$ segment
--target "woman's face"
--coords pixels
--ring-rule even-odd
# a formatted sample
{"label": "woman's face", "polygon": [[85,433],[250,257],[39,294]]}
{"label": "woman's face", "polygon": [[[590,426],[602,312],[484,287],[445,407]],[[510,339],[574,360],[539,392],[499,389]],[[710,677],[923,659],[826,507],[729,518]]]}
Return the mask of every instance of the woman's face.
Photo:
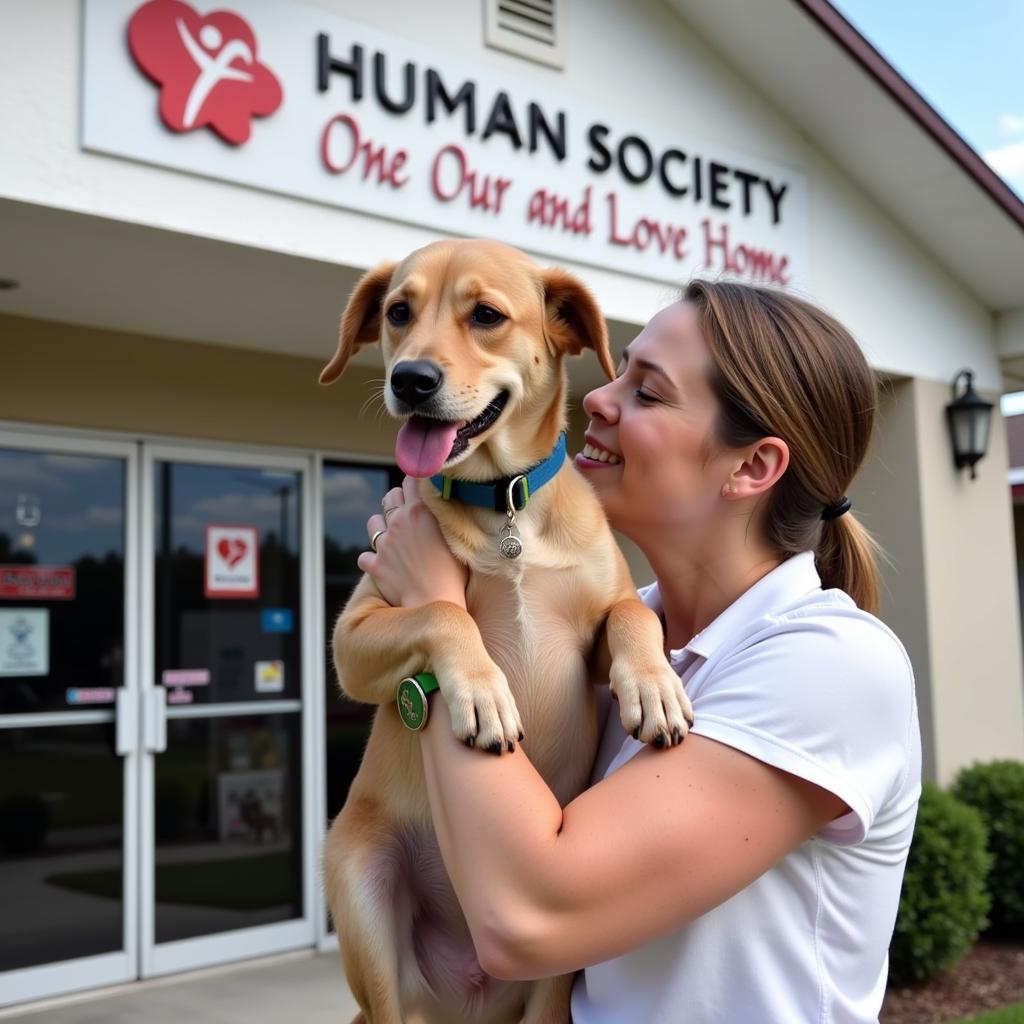
{"label": "woman's face", "polygon": [[721,510],[722,492],[737,454],[715,443],[713,431],[719,406],[708,382],[712,361],[699,329],[696,307],[681,301],[659,312],[626,349],[616,379],[586,395],[583,405],[590,418],[584,451],[576,457],[576,464],[594,488],[613,526],[640,543],[652,529],[681,526],[698,527]]}

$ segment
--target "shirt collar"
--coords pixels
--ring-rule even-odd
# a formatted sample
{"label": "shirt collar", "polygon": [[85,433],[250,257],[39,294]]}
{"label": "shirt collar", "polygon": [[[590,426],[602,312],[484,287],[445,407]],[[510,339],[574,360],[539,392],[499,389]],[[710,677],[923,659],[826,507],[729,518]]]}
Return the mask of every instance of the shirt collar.
{"label": "shirt collar", "polygon": [[[749,624],[769,614],[783,609],[806,594],[821,588],[821,581],[815,565],[814,552],[807,551],[790,557],[755,583],[682,648],[670,652],[670,660],[677,661],[687,652],[708,658],[723,641],[733,638]],[[642,591],[641,598],[649,607],[662,614],[659,586],[657,582]]]}

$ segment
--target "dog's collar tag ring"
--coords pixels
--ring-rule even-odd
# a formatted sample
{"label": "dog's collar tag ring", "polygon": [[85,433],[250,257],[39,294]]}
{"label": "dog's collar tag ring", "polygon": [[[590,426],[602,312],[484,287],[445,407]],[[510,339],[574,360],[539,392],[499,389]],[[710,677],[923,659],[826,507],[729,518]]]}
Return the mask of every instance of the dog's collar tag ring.
{"label": "dog's collar tag ring", "polygon": [[517,483],[525,480],[524,475],[519,475],[512,478],[508,486],[506,496],[506,523],[501,532],[498,548],[500,555],[505,558],[511,560],[517,559],[523,553],[523,544],[516,528],[516,512],[514,496],[514,491]]}

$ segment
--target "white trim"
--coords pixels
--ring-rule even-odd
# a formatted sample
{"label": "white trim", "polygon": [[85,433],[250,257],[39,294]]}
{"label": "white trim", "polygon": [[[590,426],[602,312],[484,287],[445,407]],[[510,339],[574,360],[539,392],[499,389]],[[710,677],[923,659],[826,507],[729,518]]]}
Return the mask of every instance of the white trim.
{"label": "white trim", "polygon": [[[154,460],[151,453],[143,445],[140,478],[140,552],[138,582],[140,635],[139,640],[139,677],[141,689],[139,736],[145,736],[145,720],[148,706],[155,698],[154,672],[155,642],[154,636],[155,532]],[[155,817],[153,804],[154,782],[154,752],[146,749],[141,752],[139,790],[139,942],[138,972],[140,977],[148,977],[154,970],[155,902]]]}
{"label": "white trim", "polygon": [[[122,950],[0,973],[0,1006],[79,990],[124,982],[136,976],[138,937],[136,925],[138,892],[137,879],[137,754],[124,755],[122,821],[123,839]],[[138,446],[127,441],[53,433],[28,425],[17,429],[0,424],[0,446],[43,453],[67,453],[123,461],[124,564],[124,670],[123,687],[132,691],[138,686],[134,654],[138,628],[134,597],[134,578],[138,564],[137,509],[135,503],[137,491]],[[70,726],[114,721],[116,707],[100,709],[0,716],[0,728]]]}
{"label": "white trim", "polygon": [[301,680],[302,738],[302,810],[303,918],[310,923],[309,941],[316,942],[316,910],[319,873],[318,838],[321,832],[315,812],[318,789],[317,770],[318,760],[315,748],[319,740],[319,730],[315,728],[318,717],[317,687],[319,656],[317,615],[316,580],[322,579],[315,553],[323,547],[322,532],[317,532],[318,517],[315,512],[316,459],[308,456],[301,482],[302,506],[300,544],[301,615],[302,619],[301,646],[302,675]]}
{"label": "white trim", "polygon": [[[67,961],[62,961],[0,974],[0,1008],[28,1002],[69,992],[118,984],[134,977],[134,964],[126,952],[122,951]],[[0,1017],[7,1017],[7,1013],[0,1009]]]}
{"label": "white trim", "polygon": [[312,946],[311,921],[304,918],[286,922],[224,932],[158,945],[153,952],[152,966],[148,976],[156,976],[188,970],[198,965],[208,966]]}
{"label": "white trim", "polygon": [[315,926],[315,941],[318,949],[323,949],[325,941],[334,942],[334,935],[328,931],[326,905],[322,880],[322,849],[326,831],[326,725],[324,652],[328,649],[325,633],[325,574],[324,551],[323,476],[325,458],[318,453],[313,456],[311,515],[312,519],[311,534],[315,539],[311,561],[315,580],[319,580],[322,585],[313,588],[311,615],[313,621],[312,640],[315,657],[311,661],[310,677],[313,693],[309,704],[313,718],[312,727],[314,763],[313,809],[310,818],[311,849],[315,856],[314,894],[312,907]]}
{"label": "white trim", "polygon": [[[136,599],[141,560],[140,531],[140,454],[138,445],[133,445],[126,469],[125,503],[126,507],[125,551],[125,611],[124,682],[131,695],[128,705],[137,715],[141,714],[139,659],[141,625],[139,603]],[[139,879],[141,850],[140,845],[141,788],[140,783],[141,750],[138,741],[124,759],[124,825],[123,898],[125,947],[131,978],[137,975],[140,948]],[[137,719],[134,730],[136,740],[141,736],[141,721]]]}
{"label": "white trim", "polygon": [[[345,450],[289,446],[260,442],[239,442],[183,438],[179,436],[117,430],[101,430],[73,425],[47,424],[0,420],[0,444],[8,431],[17,438],[21,430],[54,439],[53,444],[61,446],[68,451],[92,451],[86,446],[95,442],[111,446],[117,445],[133,449],[139,444],[170,448],[187,447],[193,451],[209,450],[230,457],[249,454],[263,456],[269,452],[306,461],[311,455],[326,461],[348,462],[380,468],[388,468],[395,465],[393,457],[387,455]],[[50,442],[41,442],[27,447],[50,448]],[[69,438],[67,432],[73,432],[77,437]]]}
{"label": "white trim", "polygon": [[[153,805],[154,754],[146,752],[143,767],[142,879],[143,899],[142,912],[141,975],[148,977],[314,945],[314,927],[307,894],[312,861],[306,820],[301,824],[304,901],[301,917],[276,923],[157,944],[155,936],[155,846]],[[301,500],[308,501],[309,454],[283,454],[211,444],[157,442],[143,444],[142,575],[142,633],[145,649],[141,678],[144,682],[144,703],[153,700],[158,687],[154,678],[155,584],[154,486],[156,461],[286,470],[298,474]],[[308,713],[299,699],[167,707],[167,718],[209,718],[257,714],[300,713],[300,770],[303,787],[310,786],[308,745],[313,741],[306,729]],[[313,585],[306,562],[310,543],[308,511],[304,508],[300,517],[300,608],[303,670],[300,696],[308,690],[308,625],[303,617],[309,612],[308,588]],[[308,795],[303,794],[303,816],[307,815]]]}
{"label": "white trim", "polygon": [[113,721],[116,709],[112,706],[102,710],[86,710],[75,712],[48,712],[17,714],[0,714],[0,729],[46,727],[91,724]]}
{"label": "white trim", "polygon": [[1008,482],[1010,486],[1024,484],[1024,467],[1013,467],[1008,470],[1007,476]]}
{"label": "white trim", "polygon": [[302,710],[302,701],[298,699],[283,700],[181,705],[168,705],[166,712],[167,719],[202,718],[216,718],[234,716],[245,716],[280,713],[293,713]]}

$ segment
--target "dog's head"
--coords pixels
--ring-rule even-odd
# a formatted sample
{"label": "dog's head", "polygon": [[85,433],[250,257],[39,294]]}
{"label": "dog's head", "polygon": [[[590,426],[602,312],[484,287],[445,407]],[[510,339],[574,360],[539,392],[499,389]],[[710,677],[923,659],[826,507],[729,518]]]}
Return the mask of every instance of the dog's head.
{"label": "dog's head", "polygon": [[497,242],[466,240],[435,243],[417,251],[398,264],[386,263],[367,273],[357,284],[342,316],[338,349],[319,377],[322,384],[334,382],[361,345],[381,341],[386,368],[385,403],[392,416],[405,420],[396,444],[396,461],[405,474],[423,478],[464,463],[460,475],[480,479],[515,472],[549,452],[565,422],[563,356],[592,348],[609,378],[614,376],[605,323],[591,294],[575,277],[560,269],[543,269],[518,250]]}

